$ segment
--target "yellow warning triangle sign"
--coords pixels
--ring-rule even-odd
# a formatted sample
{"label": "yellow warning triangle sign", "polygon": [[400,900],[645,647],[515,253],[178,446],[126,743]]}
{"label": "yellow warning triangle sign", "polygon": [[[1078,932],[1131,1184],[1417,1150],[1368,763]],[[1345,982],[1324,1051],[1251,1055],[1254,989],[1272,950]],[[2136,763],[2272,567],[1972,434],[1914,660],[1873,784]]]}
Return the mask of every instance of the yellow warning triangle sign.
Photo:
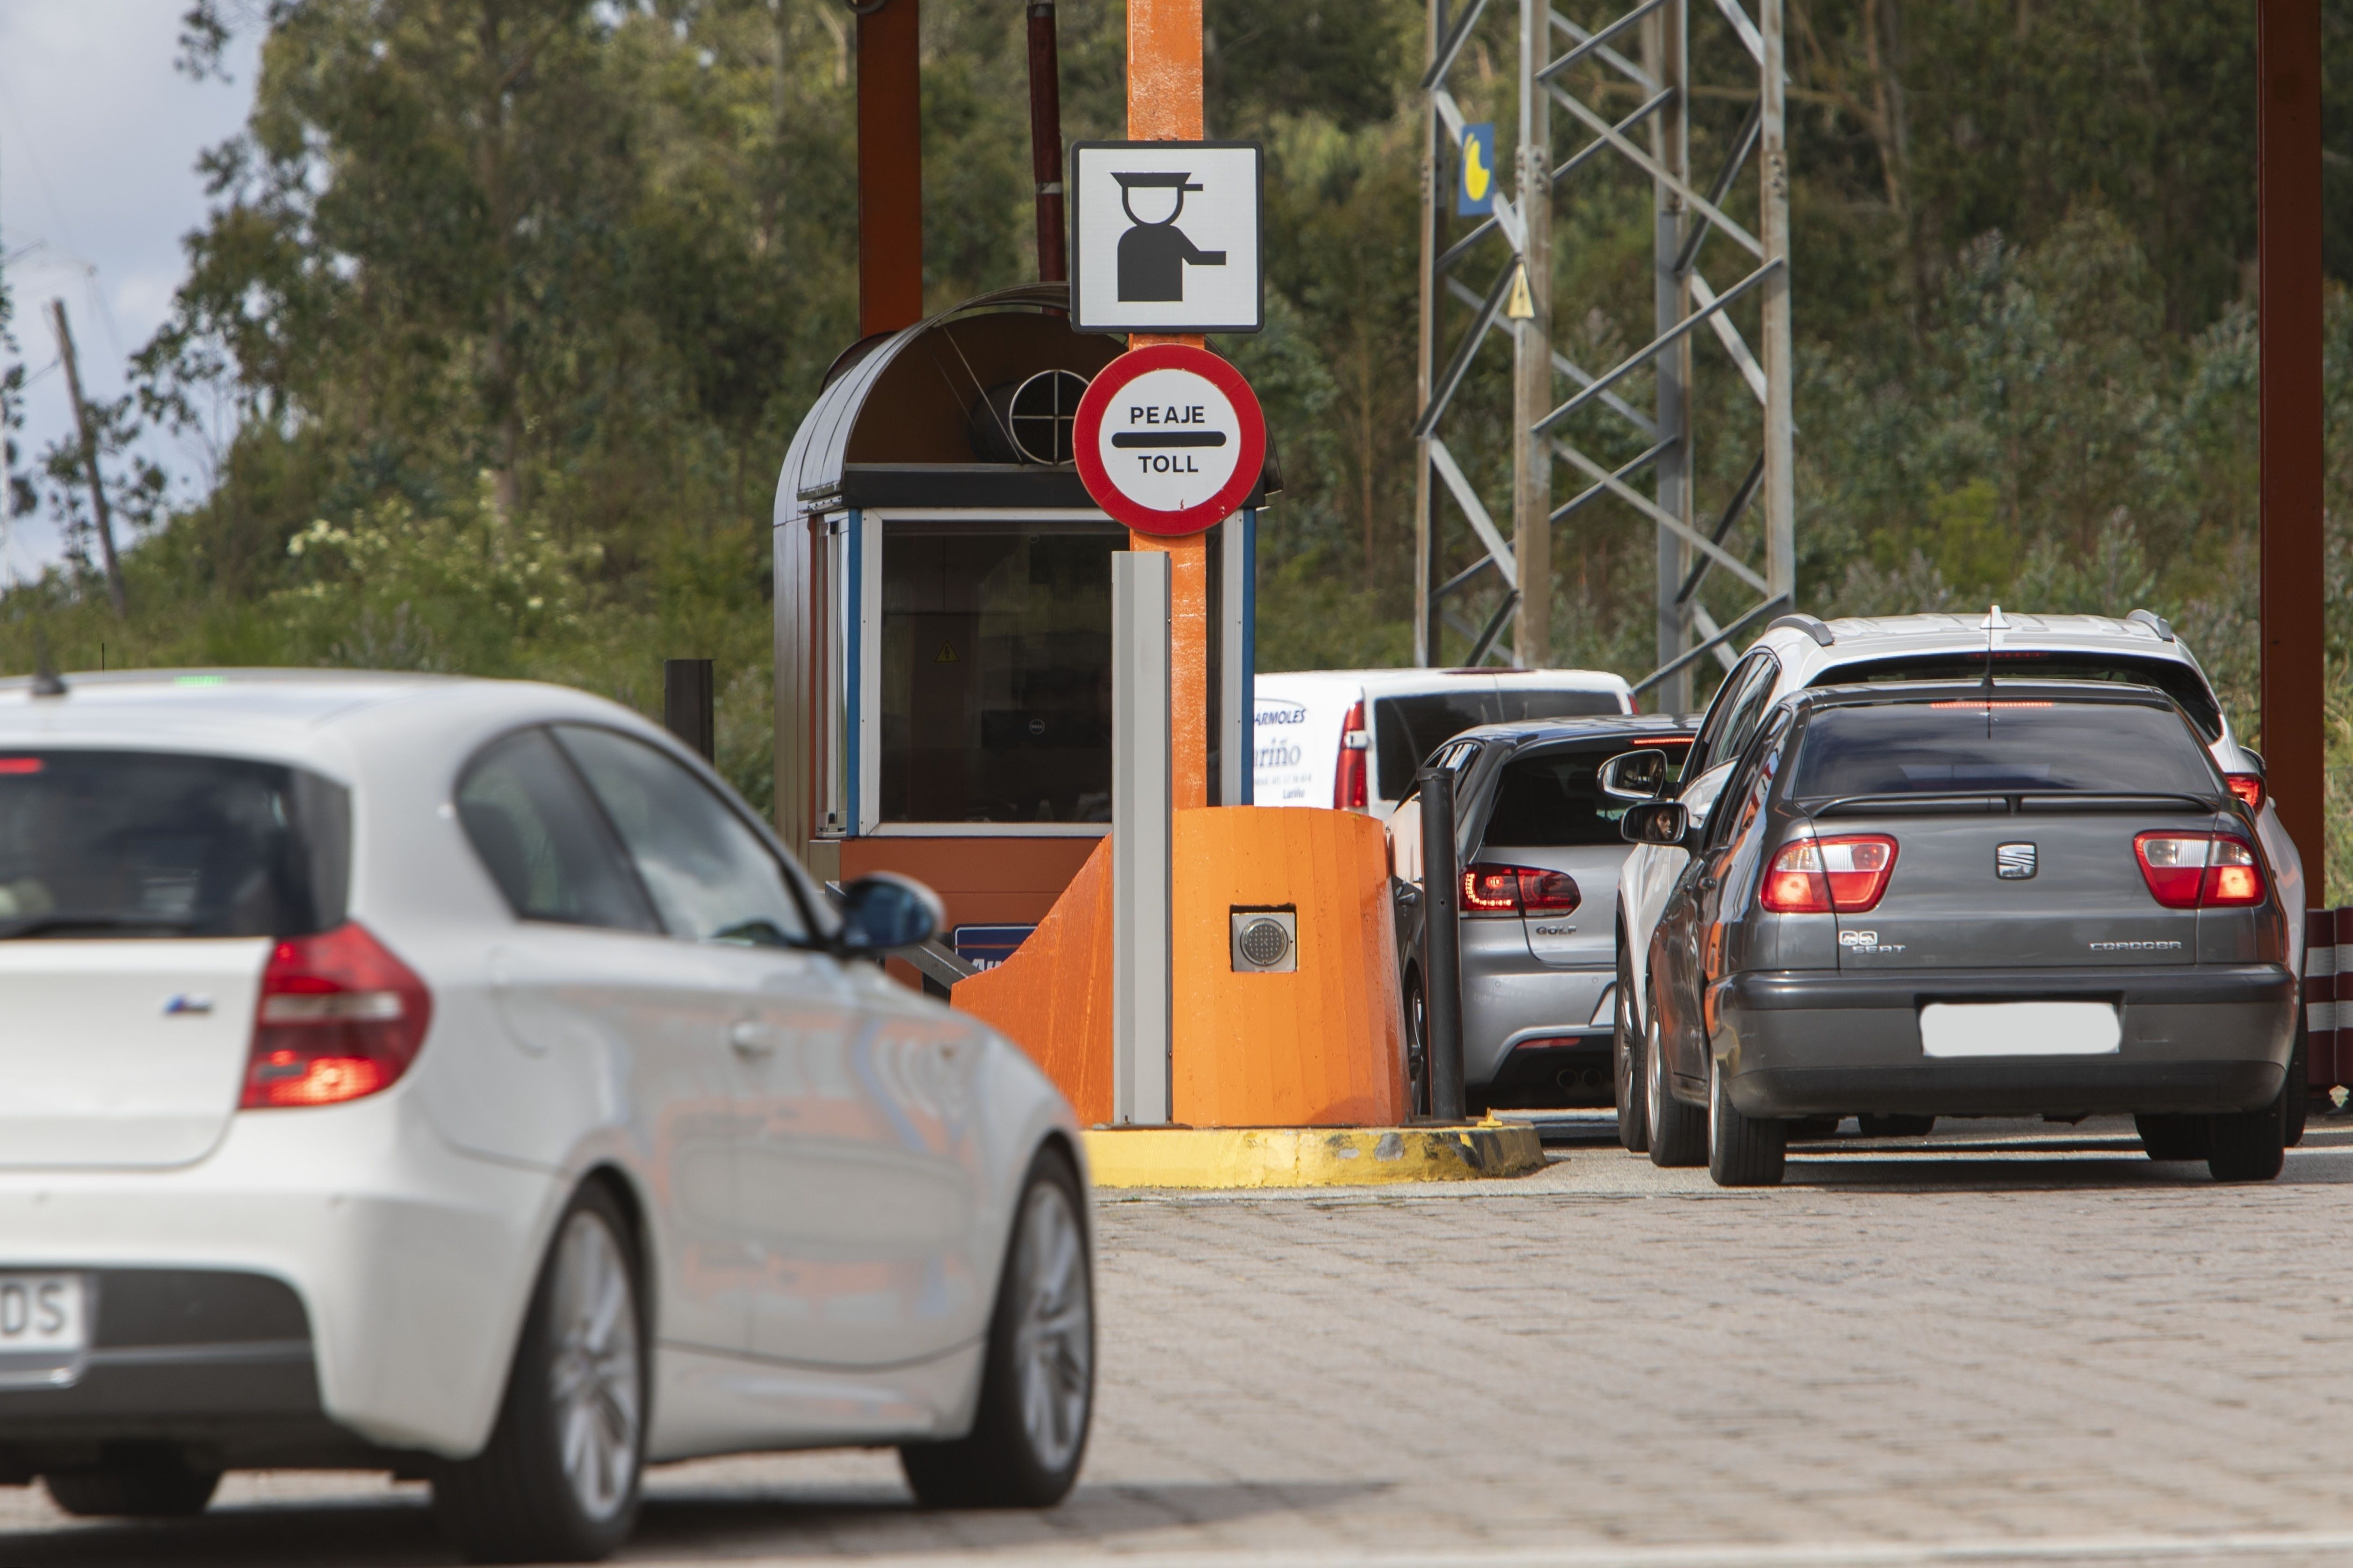
{"label": "yellow warning triangle sign", "polygon": [[1505,311],[1506,317],[1515,320],[1532,320],[1535,314],[1532,298],[1524,266],[1515,268]]}
{"label": "yellow warning triangle sign", "polygon": [[934,663],[952,663],[959,661],[951,643],[944,641],[934,659]]}

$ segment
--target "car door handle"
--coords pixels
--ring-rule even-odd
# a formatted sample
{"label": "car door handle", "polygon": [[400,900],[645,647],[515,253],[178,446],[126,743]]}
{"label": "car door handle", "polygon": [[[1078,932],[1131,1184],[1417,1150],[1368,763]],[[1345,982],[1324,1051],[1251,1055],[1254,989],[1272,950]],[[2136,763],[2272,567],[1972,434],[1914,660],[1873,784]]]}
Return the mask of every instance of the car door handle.
{"label": "car door handle", "polygon": [[736,1020],[728,1029],[728,1041],[732,1047],[739,1053],[748,1056],[764,1056],[773,1053],[776,1048],[777,1043],[772,1032],[756,1020],[748,1018]]}

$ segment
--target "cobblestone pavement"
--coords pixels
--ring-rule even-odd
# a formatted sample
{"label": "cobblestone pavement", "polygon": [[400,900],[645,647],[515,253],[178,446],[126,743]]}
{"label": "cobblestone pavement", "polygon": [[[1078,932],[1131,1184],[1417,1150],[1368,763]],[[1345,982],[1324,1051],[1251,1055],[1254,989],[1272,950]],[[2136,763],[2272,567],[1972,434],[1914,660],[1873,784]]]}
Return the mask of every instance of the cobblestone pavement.
{"label": "cobblestone pavement", "polygon": [[[2217,1188],[2196,1168],[2147,1163],[2125,1123],[1973,1125],[1901,1146],[1847,1141],[1794,1160],[1784,1189],[1734,1194],[1618,1152],[1599,1121],[1546,1172],[1516,1183],[1267,1195],[1104,1194],[1100,1206],[1103,1384],[1097,1436],[1075,1499],[1050,1515],[918,1514],[886,1453],[736,1459],[669,1468],[655,1474],[632,1562],[870,1560],[1199,1564],[1208,1555],[1300,1568],[1359,1563],[1500,1568],[1732,1568],[1743,1564],[2353,1563],[2353,1126],[2318,1124],[2278,1184]],[[33,1489],[0,1490],[0,1564],[443,1563],[418,1489],[361,1477],[235,1476],[204,1520],[156,1528],[68,1523]]]}

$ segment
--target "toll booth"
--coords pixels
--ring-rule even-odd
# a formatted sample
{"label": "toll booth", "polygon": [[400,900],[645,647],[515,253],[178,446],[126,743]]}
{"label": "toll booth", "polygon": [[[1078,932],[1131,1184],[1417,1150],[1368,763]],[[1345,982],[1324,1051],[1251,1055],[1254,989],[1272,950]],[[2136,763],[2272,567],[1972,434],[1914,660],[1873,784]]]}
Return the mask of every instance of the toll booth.
{"label": "toll booth", "polygon": [[[939,890],[963,956],[983,965],[1002,958],[1043,918],[1109,829],[1111,812],[1111,558],[1129,539],[1087,496],[1071,458],[1071,425],[1086,383],[1125,347],[1123,339],[1070,330],[1066,284],[1006,289],[855,346],[838,362],[795,437],[780,475],[774,515],[776,819],[780,834],[823,880],[899,870]],[[1271,458],[1238,519],[1216,529],[1208,571],[1211,624],[1237,623],[1238,636],[1210,637],[1212,800],[1247,804],[1248,731],[1220,742],[1250,712],[1249,545],[1273,473]]]}

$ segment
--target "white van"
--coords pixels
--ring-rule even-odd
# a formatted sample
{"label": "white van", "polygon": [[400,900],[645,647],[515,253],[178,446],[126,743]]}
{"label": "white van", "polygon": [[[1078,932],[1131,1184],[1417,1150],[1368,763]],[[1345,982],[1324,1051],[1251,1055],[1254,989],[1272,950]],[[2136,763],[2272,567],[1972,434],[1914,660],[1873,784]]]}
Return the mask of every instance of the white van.
{"label": "white van", "polygon": [[1384,820],[1410,787],[1419,766],[1442,743],[1473,726],[1509,721],[1636,712],[1627,680],[1605,671],[1392,668],[1262,674],[1255,677],[1253,804],[1261,806],[1303,806],[1356,810]]}

